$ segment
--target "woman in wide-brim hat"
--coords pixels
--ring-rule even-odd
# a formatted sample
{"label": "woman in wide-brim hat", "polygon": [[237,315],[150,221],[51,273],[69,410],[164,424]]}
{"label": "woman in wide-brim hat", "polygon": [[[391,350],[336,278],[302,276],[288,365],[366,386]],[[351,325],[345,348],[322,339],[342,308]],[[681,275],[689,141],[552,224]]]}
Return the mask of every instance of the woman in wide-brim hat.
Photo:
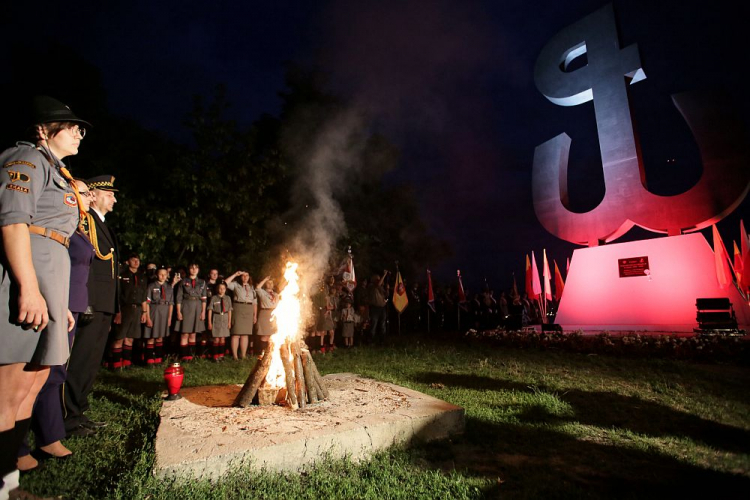
{"label": "woman in wide-brim hat", "polygon": [[67,245],[79,222],[81,206],[79,194],[61,159],[76,154],[88,123],[78,118],[66,105],[47,96],[34,98],[30,137],[33,142],[20,142],[0,154],[2,173],[0,180],[0,231],[3,237],[0,252],[0,480],[0,497],[17,486],[16,458],[21,440],[27,434],[33,403],[49,372],[49,366],[65,364],[69,355],[67,332],[73,327],[73,319],[68,307],[70,264]]}

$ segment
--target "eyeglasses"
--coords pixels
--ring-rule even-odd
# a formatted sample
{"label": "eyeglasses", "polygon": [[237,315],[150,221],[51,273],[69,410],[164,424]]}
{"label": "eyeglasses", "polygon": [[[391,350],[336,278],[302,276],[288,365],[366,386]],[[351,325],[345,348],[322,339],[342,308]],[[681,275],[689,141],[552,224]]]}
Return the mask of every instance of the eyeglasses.
{"label": "eyeglasses", "polygon": [[68,129],[73,136],[80,135],[81,140],[82,139],[84,138],[86,134],[86,130],[85,128],[78,125],[73,125],[73,126],[68,128]]}
{"label": "eyeglasses", "polygon": [[81,196],[90,197],[94,197],[94,193],[90,191],[79,191],[79,193]]}

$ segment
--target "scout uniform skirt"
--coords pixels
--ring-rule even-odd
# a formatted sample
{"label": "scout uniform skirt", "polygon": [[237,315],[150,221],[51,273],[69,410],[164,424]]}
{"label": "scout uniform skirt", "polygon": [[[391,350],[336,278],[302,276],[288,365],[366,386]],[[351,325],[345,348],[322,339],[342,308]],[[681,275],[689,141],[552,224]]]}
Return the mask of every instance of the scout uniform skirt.
{"label": "scout uniform skirt", "polygon": [[202,300],[183,300],[181,307],[181,311],[183,319],[177,327],[176,330],[182,333],[199,333],[205,331],[205,327],[204,322],[200,318],[202,307]]}
{"label": "scout uniform skirt", "polygon": [[342,328],[342,336],[346,338],[350,338],[354,336],[354,322],[344,322]]}
{"label": "scout uniform skirt", "polygon": [[274,321],[272,321],[272,317],[273,309],[260,309],[258,315],[258,327],[257,336],[270,336],[276,333],[276,326]]}
{"label": "scout uniform skirt", "polygon": [[150,316],[153,327],[149,328],[149,327],[144,328],[144,338],[151,339],[164,338],[168,336],[169,304],[160,304],[150,303]]}
{"label": "scout uniform skirt", "polygon": [[316,324],[316,331],[320,332],[325,331],[334,330],[335,326],[330,312],[326,313],[326,311],[320,311],[318,314],[318,318]]}
{"label": "scout uniform skirt", "polygon": [[230,333],[228,325],[229,313],[227,312],[223,313],[218,313],[214,312],[212,315],[212,326],[213,328],[211,333],[213,338],[223,338],[228,337]]}
{"label": "scout uniform skirt", "polygon": [[54,240],[31,234],[32,260],[36,273],[40,291],[46,302],[49,315],[49,323],[43,331],[35,332],[15,324],[18,313],[18,287],[11,280],[8,270],[0,260],[0,346],[0,364],[20,363],[24,362],[42,365],[61,365],[67,362],[69,355],[67,316],[70,280],[70,261],[67,248]]}
{"label": "scout uniform skirt", "polygon": [[233,305],[233,323],[231,331],[231,335],[252,335],[254,323],[254,304],[235,302]]}

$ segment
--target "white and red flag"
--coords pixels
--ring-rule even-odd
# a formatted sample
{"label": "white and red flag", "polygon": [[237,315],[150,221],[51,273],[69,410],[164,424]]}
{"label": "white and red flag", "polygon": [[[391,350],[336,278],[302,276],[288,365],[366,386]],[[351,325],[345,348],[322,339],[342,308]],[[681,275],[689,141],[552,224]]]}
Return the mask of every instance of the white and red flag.
{"label": "white and red flag", "polygon": [[356,278],[351,251],[349,251],[342,264],[340,270],[342,274],[342,280],[345,286],[349,292],[353,292],[357,285]]}
{"label": "white and red flag", "polygon": [[532,250],[531,271],[531,285],[533,296],[529,294],[529,299],[541,299],[542,289],[539,277],[538,267],[535,259],[535,255]]}

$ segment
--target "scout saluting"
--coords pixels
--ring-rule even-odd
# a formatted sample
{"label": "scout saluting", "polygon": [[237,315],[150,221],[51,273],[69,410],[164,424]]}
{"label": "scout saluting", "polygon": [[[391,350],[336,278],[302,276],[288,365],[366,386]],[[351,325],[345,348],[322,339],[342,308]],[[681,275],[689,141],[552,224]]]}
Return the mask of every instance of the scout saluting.
{"label": "scout saluting", "polygon": [[2,237],[0,264],[0,497],[7,497],[10,491],[18,486],[17,456],[21,440],[28,432],[33,404],[49,373],[49,366],[65,364],[69,356],[68,331],[75,325],[68,307],[70,275],[69,239],[78,225],[80,204],[77,189],[60,159],[76,154],[88,123],[76,117],[67,106],[50,97],[38,97],[33,102],[32,136],[37,143],[21,142],[0,154],[0,230]]}

